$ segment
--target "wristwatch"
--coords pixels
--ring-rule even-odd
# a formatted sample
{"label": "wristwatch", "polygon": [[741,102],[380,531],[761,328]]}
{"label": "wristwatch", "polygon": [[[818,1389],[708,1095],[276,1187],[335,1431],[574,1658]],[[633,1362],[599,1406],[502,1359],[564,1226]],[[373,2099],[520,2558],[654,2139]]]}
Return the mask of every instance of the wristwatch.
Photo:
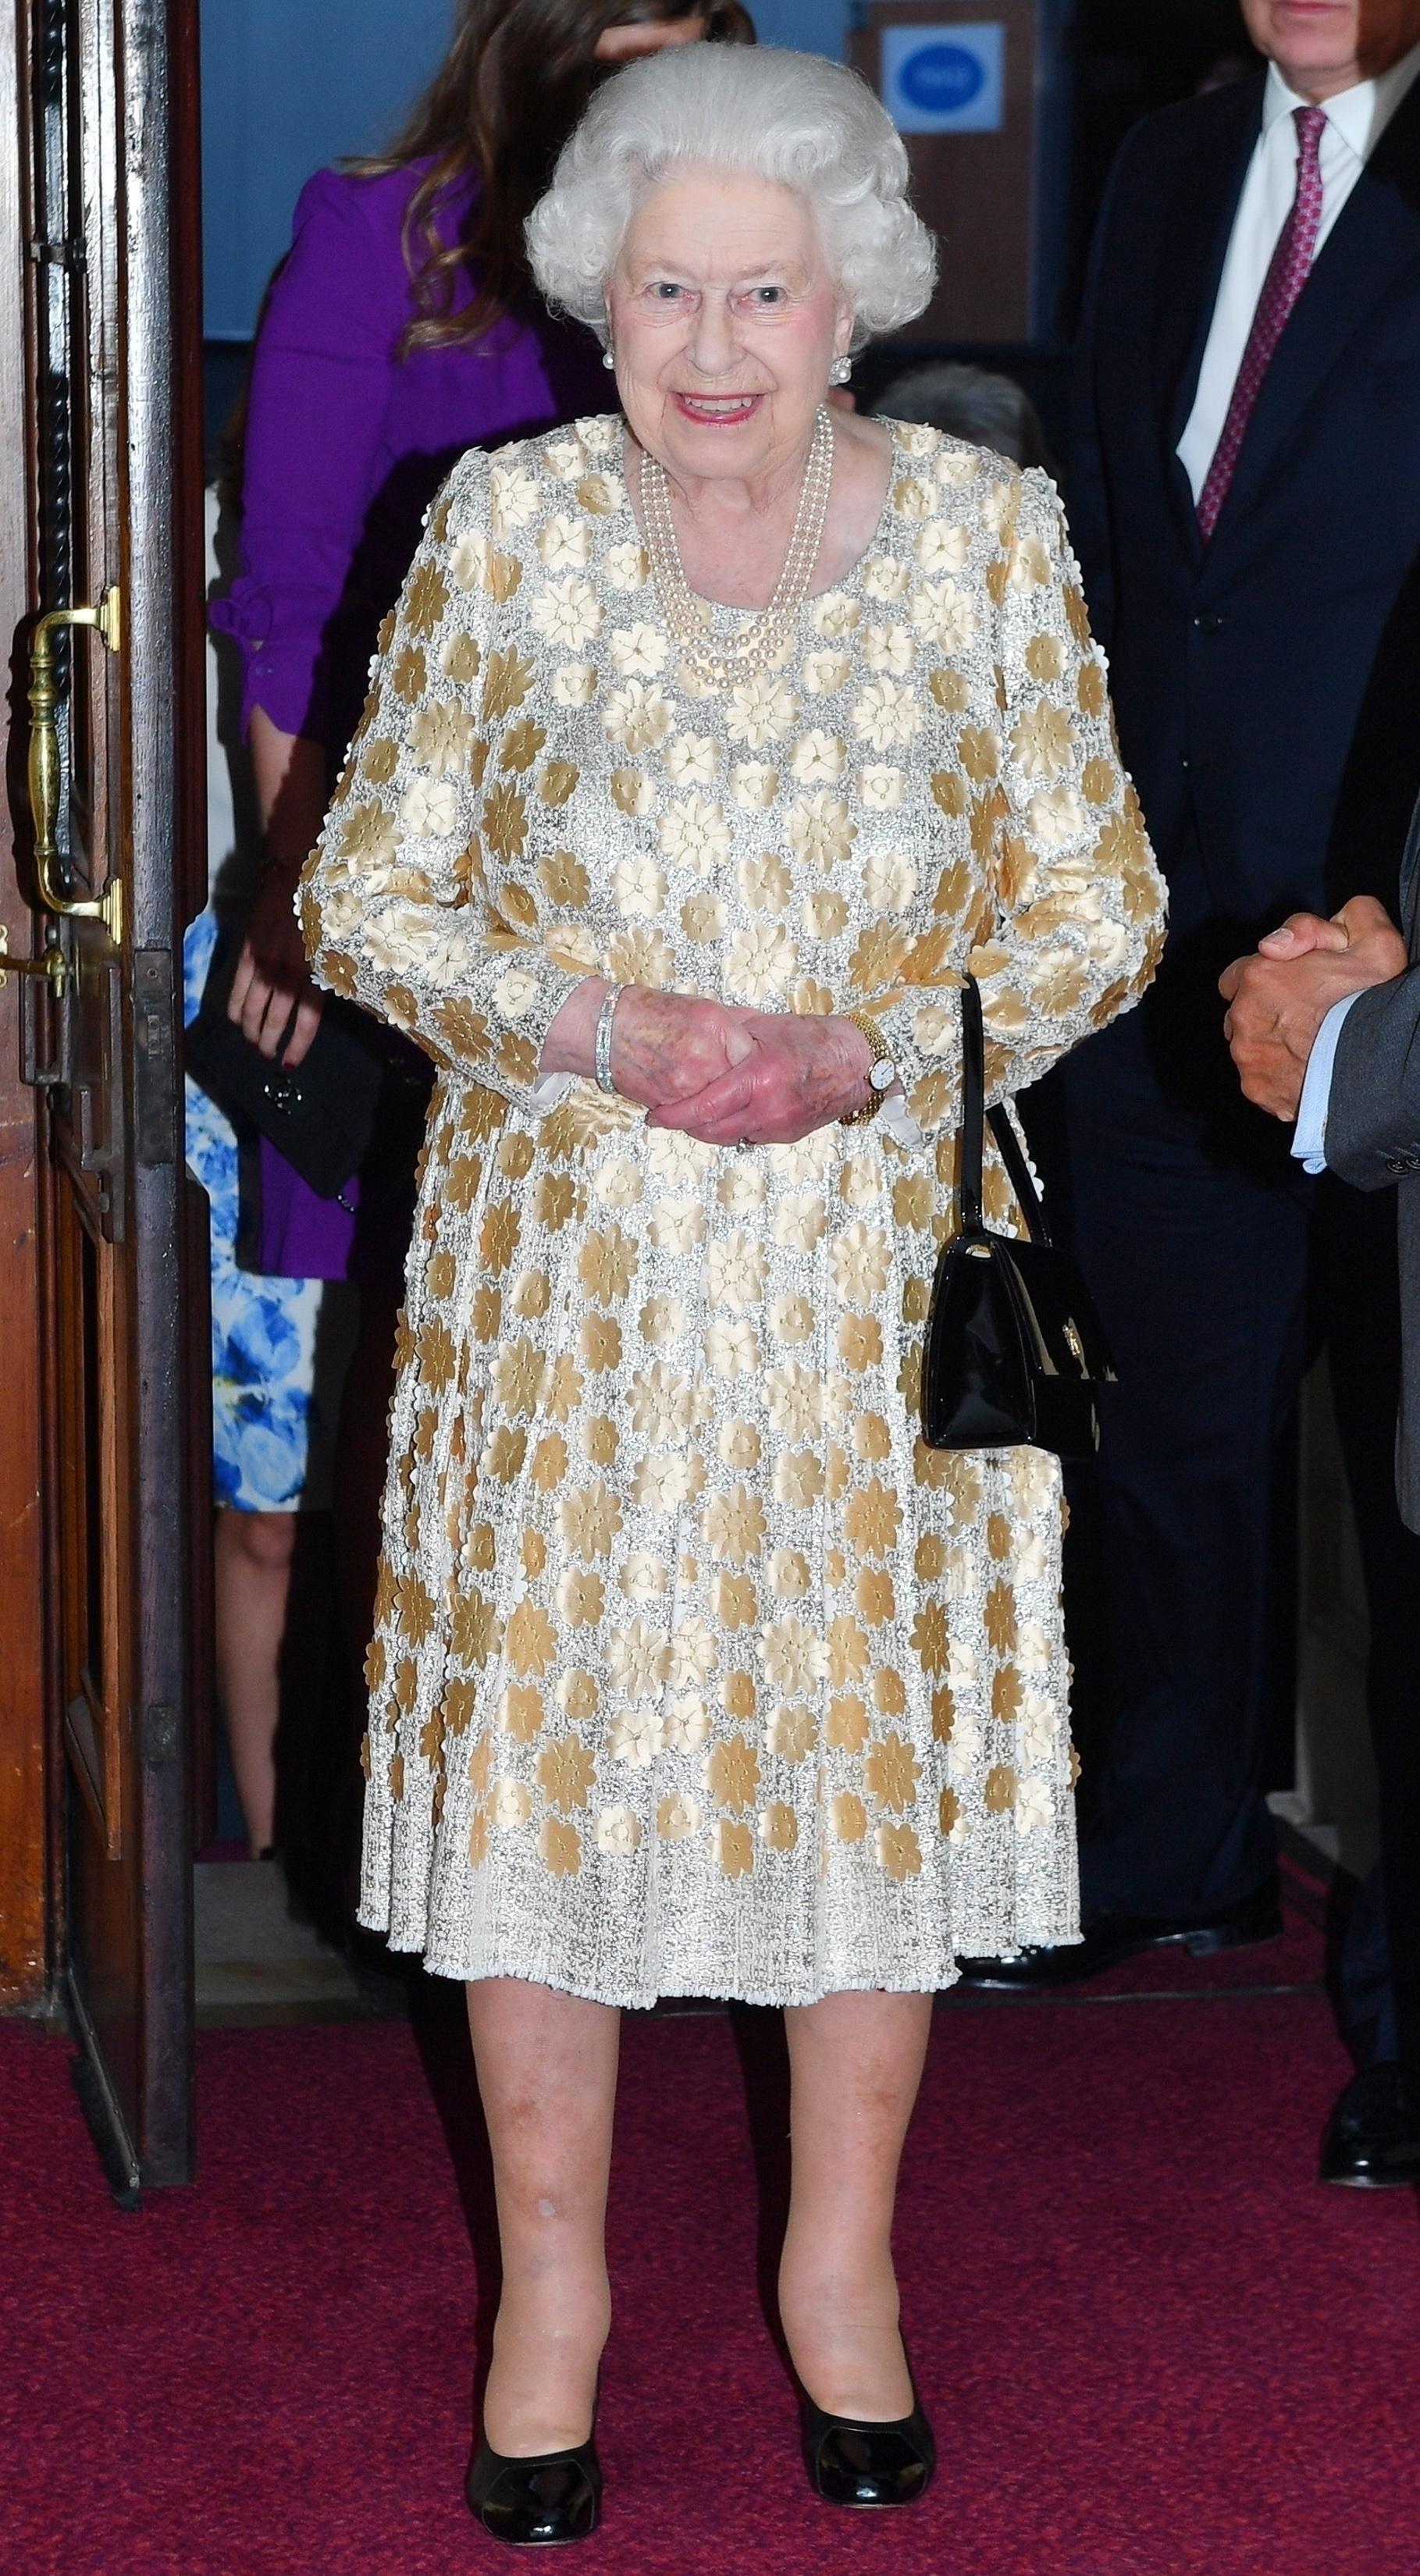
{"label": "wristwatch", "polygon": [[877,1023],[869,1014],[849,1013],[843,1014],[866,1039],[872,1054],[867,1076],[870,1087],[868,1099],[858,1107],[843,1114],[838,1123],[850,1127],[869,1121],[877,1114],[887,1093],[892,1089],[898,1078],[890,1050]]}

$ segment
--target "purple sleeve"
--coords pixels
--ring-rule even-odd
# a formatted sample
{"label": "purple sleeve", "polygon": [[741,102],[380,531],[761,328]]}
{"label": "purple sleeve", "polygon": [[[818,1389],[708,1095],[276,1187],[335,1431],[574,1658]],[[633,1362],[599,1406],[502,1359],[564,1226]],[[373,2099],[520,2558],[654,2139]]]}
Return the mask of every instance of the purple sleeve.
{"label": "purple sleeve", "polygon": [[296,208],[291,251],[273,286],[255,352],[245,444],[241,574],[213,620],[239,640],[246,660],[245,715],[258,704],[282,732],[323,737],[315,702],[322,637],[339,600],[360,538],[398,362],[396,351],[410,311],[410,287],[399,233],[407,190],[320,171],[305,186]]}

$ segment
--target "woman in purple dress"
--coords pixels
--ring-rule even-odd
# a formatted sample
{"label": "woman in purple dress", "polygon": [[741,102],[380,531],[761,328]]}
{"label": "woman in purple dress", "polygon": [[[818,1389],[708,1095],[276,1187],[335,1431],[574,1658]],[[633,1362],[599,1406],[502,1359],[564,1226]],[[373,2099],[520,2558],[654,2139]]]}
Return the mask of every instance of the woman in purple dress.
{"label": "woman in purple dress", "polygon": [[[291,250],[272,284],[257,340],[245,434],[241,575],[211,616],[244,652],[245,713],[265,839],[265,869],[232,987],[231,1014],[263,1052],[296,1065],[310,1046],[323,1004],[310,983],[293,912],[294,891],[363,701],[381,620],[397,599],[430,500],[458,455],[603,408],[607,391],[596,340],[579,326],[553,322],[530,286],[522,225],[599,75],[636,55],[695,40],[754,41],[751,21],[734,0],[462,0],[449,52],[403,134],[383,157],[311,178],[296,207]],[[388,1150],[363,1173],[358,1254],[347,1210],[317,1196],[265,1145],[256,1267],[284,1277],[359,1277],[364,1315],[345,1408],[337,1502],[347,1623],[363,1649],[378,1540],[377,1508],[392,1350],[423,1097]],[[249,1511],[233,1518],[250,1661],[262,1669],[274,1734],[277,1666],[289,1597],[293,1515]]]}

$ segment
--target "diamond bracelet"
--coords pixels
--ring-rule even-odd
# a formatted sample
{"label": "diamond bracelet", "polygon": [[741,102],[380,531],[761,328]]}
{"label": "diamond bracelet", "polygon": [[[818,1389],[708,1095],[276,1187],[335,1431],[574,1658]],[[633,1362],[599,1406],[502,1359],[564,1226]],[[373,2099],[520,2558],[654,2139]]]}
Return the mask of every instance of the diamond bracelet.
{"label": "diamond bracelet", "polygon": [[594,1074],[598,1088],[605,1094],[614,1094],[616,1088],[611,1075],[611,1051],[613,1027],[616,1008],[624,987],[619,984],[611,984],[601,1006],[596,1026],[594,1046]]}

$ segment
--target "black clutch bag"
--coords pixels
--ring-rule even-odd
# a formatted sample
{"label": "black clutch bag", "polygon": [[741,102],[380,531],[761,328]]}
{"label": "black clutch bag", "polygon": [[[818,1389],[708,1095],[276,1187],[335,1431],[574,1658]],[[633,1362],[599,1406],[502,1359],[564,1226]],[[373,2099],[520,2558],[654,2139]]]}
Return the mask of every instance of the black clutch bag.
{"label": "black clutch bag", "polygon": [[358,1168],[372,1141],[388,1066],[375,1033],[366,1038],[359,1013],[327,997],[318,1031],[300,1066],[289,1068],[262,1053],[226,1015],[235,958],[218,950],[198,1014],[185,1033],[185,1067],[223,1110],[249,1121],[274,1146],[318,1196],[335,1200]]}
{"label": "black clutch bag", "polygon": [[[1096,1387],[1116,1380],[1108,1343],[1088,1289],[1072,1257],[1052,1242],[1032,1175],[1003,1106],[985,1113],[984,1046],[980,995],[970,978],[963,991],[962,1117],[959,1174],[959,1230],[941,1253],[929,1312],[922,1378],[922,1434],[928,1447],[961,1451],[1030,1444],[1067,1457],[1090,1456],[1099,1446]],[[984,1129],[988,1114],[991,1129],[1028,1228],[1028,1240],[1009,1237],[987,1229],[981,1208]]]}

